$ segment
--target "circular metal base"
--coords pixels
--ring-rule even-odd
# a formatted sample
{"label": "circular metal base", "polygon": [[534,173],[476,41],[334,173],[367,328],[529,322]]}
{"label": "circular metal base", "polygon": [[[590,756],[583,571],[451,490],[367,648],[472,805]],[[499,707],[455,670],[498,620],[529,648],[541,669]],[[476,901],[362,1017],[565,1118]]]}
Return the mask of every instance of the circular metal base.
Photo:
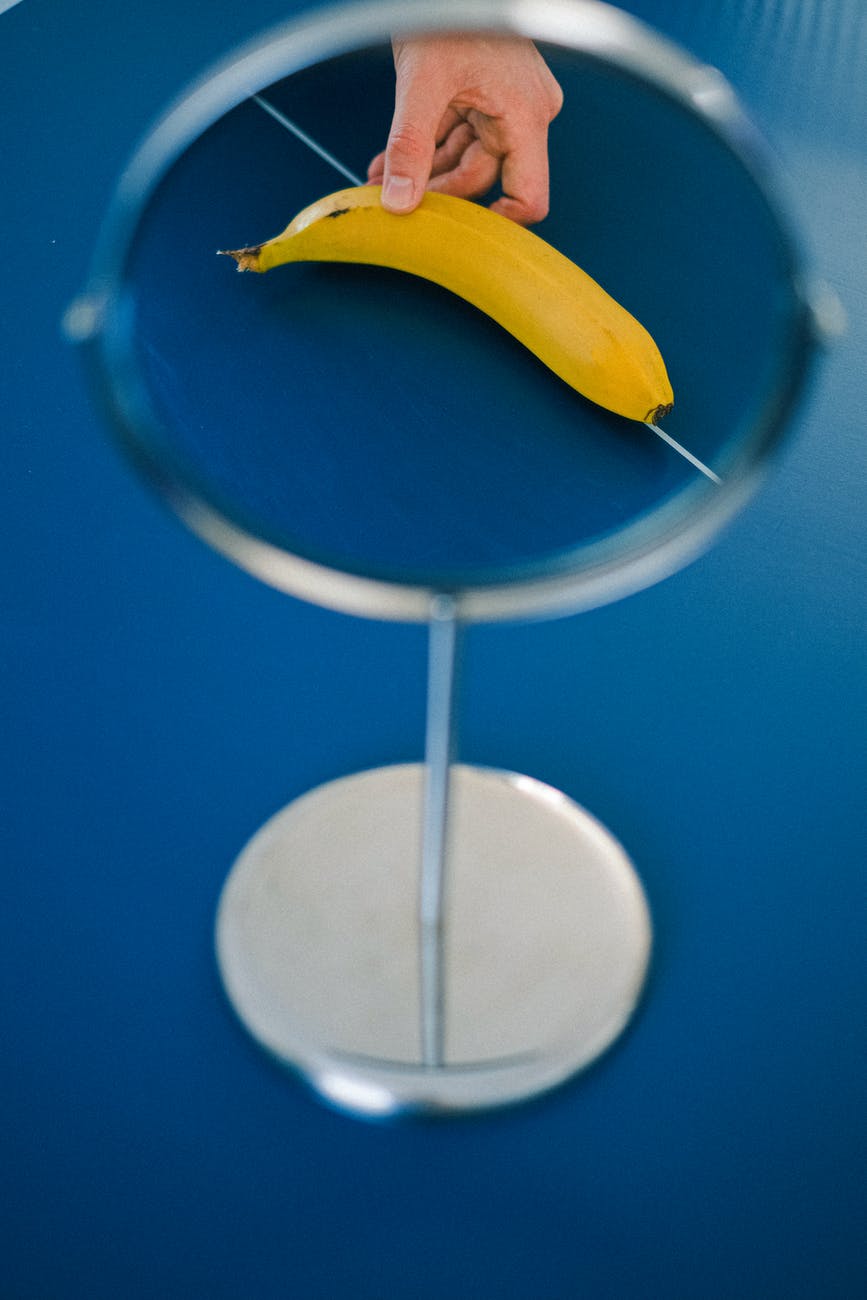
{"label": "circular metal base", "polygon": [[230,1001],[250,1033],[277,1058],[299,1070],[321,1094],[344,1109],[369,1115],[411,1111],[467,1111],[523,1100],[559,1083],[594,1060],[623,1030],[637,1002],[646,973],[651,941],[649,913],[641,885],[623,849],[594,818],[561,793],[532,778],[457,764],[452,771],[445,952],[445,1065],[434,1068],[421,1064],[418,895],[424,766],[412,764],[373,769],[326,784],[304,795],[272,818],[248,843],[227,879],[219,905],[216,934],[218,964]]}

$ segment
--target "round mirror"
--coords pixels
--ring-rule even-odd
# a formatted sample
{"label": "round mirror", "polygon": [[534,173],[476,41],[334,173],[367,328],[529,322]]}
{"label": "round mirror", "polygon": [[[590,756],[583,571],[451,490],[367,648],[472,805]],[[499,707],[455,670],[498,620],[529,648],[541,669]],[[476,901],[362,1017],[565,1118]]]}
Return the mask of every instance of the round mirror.
{"label": "round mirror", "polygon": [[[665,575],[694,555],[751,490],[781,431],[808,362],[813,325],[794,246],[766,183],[752,134],[725,82],[622,14],[596,3],[493,4],[412,6],[412,26],[518,32],[534,39],[563,91],[563,107],[550,128],[551,212],[534,232],[596,281],[651,333],[674,386],[674,408],[656,427],[607,411],[563,381],[503,326],[439,283],[383,266],[298,262],[259,275],[240,275],[216,250],[255,244],[275,235],[303,208],[365,174],[368,162],[384,145],[395,101],[390,38],[411,20],[400,5],[373,5],[335,11],[272,34],[197,86],[152,133],[125,173],[102,239],[89,291],[70,316],[89,348],[126,448],[192,527],[262,579],[309,599],[371,616],[427,619],[430,592],[451,592],[464,620],[506,617],[602,604]],[[504,285],[511,275],[507,248],[498,270]]]}
{"label": "round mirror", "polygon": [[[243,851],[225,885],[216,924],[219,966],[232,1004],[255,1037],[340,1106],[361,1113],[478,1108],[537,1094],[590,1063],[620,1034],[642,990],[651,946],[650,915],[637,874],[617,840],[578,804],[530,777],[454,762],[455,669],[459,627],[465,621],[554,614],[605,603],[662,578],[695,555],[751,493],[782,435],[817,333],[794,243],[768,185],[755,137],[723,80],[612,7],[575,0],[481,0],[473,4],[363,4],[323,12],[270,34],[197,85],[156,128],[129,164],[108,218],[88,289],[68,313],[68,331],[86,345],[102,395],[128,454],[189,525],[233,560],[284,591],[356,614],[431,622],[426,761],[352,775],[308,793],[273,818]],[[456,34],[532,39],[564,96],[549,132],[550,213],[531,234],[477,203],[428,195],[412,217],[384,213],[378,192],[359,185],[387,137],[396,98],[392,38]],[[262,265],[262,246],[290,224],[294,256]],[[225,248],[264,274],[238,276]]]}

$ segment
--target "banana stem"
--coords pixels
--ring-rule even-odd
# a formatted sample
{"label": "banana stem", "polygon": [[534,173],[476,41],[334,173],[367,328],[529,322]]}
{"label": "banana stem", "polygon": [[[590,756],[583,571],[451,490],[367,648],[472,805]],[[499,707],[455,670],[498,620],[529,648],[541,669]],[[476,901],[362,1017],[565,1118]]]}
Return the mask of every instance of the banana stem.
{"label": "banana stem", "polygon": [[456,710],[459,627],[454,598],[440,594],[432,602],[429,626],[429,648],[421,875],[419,898],[419,920],[422,1062],[428,1068],[441,1067],[445,1062],[445,932],[451,768],[456,748]]}

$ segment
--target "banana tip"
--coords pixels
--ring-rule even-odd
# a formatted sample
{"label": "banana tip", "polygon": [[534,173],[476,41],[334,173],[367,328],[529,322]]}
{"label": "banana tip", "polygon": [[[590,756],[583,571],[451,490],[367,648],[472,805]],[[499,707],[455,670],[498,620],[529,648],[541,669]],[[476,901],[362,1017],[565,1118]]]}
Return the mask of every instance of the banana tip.
{"label": "banana tip", "polygon": [[217,255],[229,256],[235,259],[238,271],[253,270],[259,270],[258,261],[261,244],[236,250],[217,250]]}
{"label": "banana tip", "polygon": [[645,422],[654,424],[665,418],[669,414],[673,408],[674,402],[660,404],[651,410],[646,418]]}

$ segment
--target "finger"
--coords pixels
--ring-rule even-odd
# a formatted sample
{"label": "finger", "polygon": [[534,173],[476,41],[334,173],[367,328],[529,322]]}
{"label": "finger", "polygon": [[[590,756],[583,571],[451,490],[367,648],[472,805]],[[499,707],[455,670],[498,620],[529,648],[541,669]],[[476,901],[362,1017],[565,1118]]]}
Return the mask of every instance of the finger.
{"label": "finger", "polygon": [[385,151],[382,151],[373,158],[368,166],[367,173],[367,178],[370,183],[374,184],[381,183],[384,172],[385,160]]}
{"label": "finger", "polygon": [[442,117],[437,130],[435,139],[438,148],[443,143],[453,130],[463,124],[466,120],[464,116],[452,107],[448,107]]}
{"label": "finger", "polygon": [[440,175],[455,168],[468,148],[476,139],[475,133],[469,124],[461,120],[460,125],[456,126],[442,141],[438,146],[433,157],[431,172],[432,177]]}
{"label": "finger", "polygon": [[443,119],[446,106],[436,89],[422,79],[415,79],[398,66],[394,115],[385,154],[382,197],[383,207],[397,213],[410,212],[421,200],[430,175],[438,130]]}
{"label": "finger", "polygon": [[496,181],[499,170],[499,160],[488,153],[478,141],[474,141],[464,152],[454,168],[432,178],[429,184],[430,189],[438,192],[466,198],[474,198],[486,193]]}
{"label": "finger", "polygon": [[549,210],[549,175],[547,145],[547,129],[536,129],[521,140],[519,144],[503,158],[501,176],[503,196],[492,205],[492,209],[522,225],[529,225],[543,220]]}
{"label": "finger", "polygon": [[[433,171],[442,170],[442,163],[440,157],[440,147],[447,142],[450,149],[457,147],[451,139],[454,129],[466,126],[465,119],[453,109],[448,109],[440,122],[436,137],[437,147],[434,156]],[[375,184],[381,183],[384,175],[386,154],[384,149],[372,159],[368,166],[367,173],[367,178],[370,183]],[[468,138],[472,138],[472,128],[467,128]]]}

